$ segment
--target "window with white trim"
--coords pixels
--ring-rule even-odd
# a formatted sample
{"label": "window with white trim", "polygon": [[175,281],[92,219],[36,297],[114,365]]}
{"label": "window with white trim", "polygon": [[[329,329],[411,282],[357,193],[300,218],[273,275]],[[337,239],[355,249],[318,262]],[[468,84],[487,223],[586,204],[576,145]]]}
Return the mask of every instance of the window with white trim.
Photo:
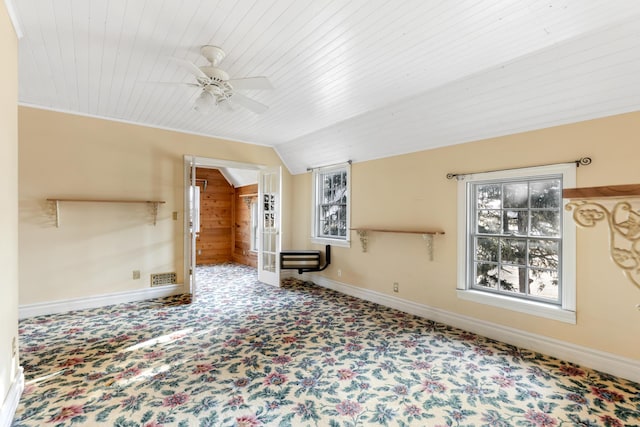
{"label": "window with white trim", "polygon": [[342,246],[349,246],[350,208],[350,164],[346,163],[341,165],[317,169],[313,170],[313,207],[312,230],[312,242]]}
{"label": "window with white trim", "polygon": [[563,209],[562,188],[575,186],[575,165],[567,164],[467,175],[459,182],[459,234],[464,241],[460,241],[458,295],[464,299],[573,323],[575,322],[575,228],[568,213]]}

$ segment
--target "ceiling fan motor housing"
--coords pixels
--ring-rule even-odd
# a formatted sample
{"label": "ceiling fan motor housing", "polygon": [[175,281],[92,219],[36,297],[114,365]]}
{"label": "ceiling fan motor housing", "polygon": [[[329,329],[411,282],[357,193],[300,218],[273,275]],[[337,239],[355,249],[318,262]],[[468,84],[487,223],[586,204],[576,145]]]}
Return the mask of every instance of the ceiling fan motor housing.
{"label": "ceiling fan motor housing", "polygon": [[225,57],[225,53],[220,47],[209,45],[203,45],[200,50],[201,53],[214,67],[220,64],[220,63]]}
{"label": "ceiling fan motor housing", "polygon": [[225,81],[229,80],[229,75],[223,70],[213,66],[201,66],[200,69],[203,73],[207,75],[210,79],[218,81]]}

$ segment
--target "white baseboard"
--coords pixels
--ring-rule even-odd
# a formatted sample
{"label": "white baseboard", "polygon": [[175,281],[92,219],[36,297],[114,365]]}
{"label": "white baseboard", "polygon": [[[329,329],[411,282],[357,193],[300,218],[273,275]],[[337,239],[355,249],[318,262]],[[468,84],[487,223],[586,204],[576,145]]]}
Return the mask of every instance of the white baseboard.
{"label": "white baseboard", "polygon": [[19,307],[19,319],[35,316],[53,314],[75,310],[90,309],[115,304],[131,302],[155,298],[165,297],[177,294],[184,293],[184,287],[180,284],[175,285],[167,285],[114,293],[64,300],[24,305]]}
{"label": "white baseboard", "polygon": [[352,296],[468,331],[513,345],[531,350],[613,375],[640,383],[640,361],[601,351],[513,328],[504,326],[421,304],[375,291],[365,289],[332,280],[318,274],[304,273],[301,278],[313,282],[318,285]]}
{"label": "white baseboard", "polygon": [[24,389],[24,378],[23,369],[21,366],[18,370],[1,407],[0,408],[0,427],[9,427],[12,423],[20,398]]}

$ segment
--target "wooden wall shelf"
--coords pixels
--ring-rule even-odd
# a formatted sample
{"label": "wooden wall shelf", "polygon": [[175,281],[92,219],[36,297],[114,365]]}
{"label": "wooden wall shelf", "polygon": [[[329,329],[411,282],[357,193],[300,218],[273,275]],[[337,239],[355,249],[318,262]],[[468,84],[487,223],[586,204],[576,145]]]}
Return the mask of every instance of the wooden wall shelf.
{"label": "wooden wall shelf", "polygon": [[121,199],[93,199],[71,198],[47,198],[46,201],[55,203],[55,215],[56,227],[60,228],[60,202],[79,202],[102,203],[131,203],[142,204],[140,203],[148,204],[152,207],[153,219],[153,225],[155,226],[157,221],[158,205],[166,203],[165,201],[155,200],[143,200]]}
{"label": "wooden wall shelf", "polygon": [[368,238],[370,232],[385,233],[414,234],[418,234],[422,236],[426,243],[429,259],[433,261],[433,235],[445,235],[444,231],[438,230],[421,230],[413,229],[409,230],[405,229],[380,228],[376,227],[357,227],[349,229],[355,231],[356,231],[359,236],[363,252],[367,252]]}
{"label": "wooden wall shelf", "polygon": [[603,186],[597,187],[587,187],[567,189],[563,189],[563,198],[572,199],[616,198],[629,197],[636,197],[640,196],[640,184],[631,184],[629,185]]}
{"label": "wooden wall shelf", "polygon": [[250,209],[252,201],[253,198],[258,196],[258,194],[256,193],[250,193],[246,194],[240,194],[239,197],[244,200],[245,203],[249,209]]}

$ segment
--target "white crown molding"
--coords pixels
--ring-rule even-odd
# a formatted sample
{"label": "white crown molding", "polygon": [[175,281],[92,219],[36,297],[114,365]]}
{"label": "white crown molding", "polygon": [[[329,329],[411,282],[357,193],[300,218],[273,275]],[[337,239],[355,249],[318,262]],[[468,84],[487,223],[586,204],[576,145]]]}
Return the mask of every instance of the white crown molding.
{"label": "white crown molding", "polygon": [[50,107],[22,102],[18,102],[18,106],[35,109],[60,113],[108,121],[143,127],[197,136],[221,140],[233,143],[238,143],[273,148],[275,147],[270,144],[238,139],[230,139],[229,137],[186,130],[178,128],[159,126],[141,122],[115,118],[96,114],[84,113],[71,110]]}
{"label": "white crown molding", "polygon": [[19,318],[21,319],[35,316],[53,314],[75,310],[90,309],[115,304],[132,302],[155,298],[165,297],[182,293],[186,293],[182,285],[167,285],[162,286],[94,296],[32,304],[19,306]]}
{"label": "white crown molding", "polygon": [[12,423],[19,401],[21,395],[24,389],[24,379],[23,368],[19,367],[10,387],[6,397],[0,408],[0,427],[10,427]]}
{"label": "white crown molding", "polygon": [[540,335],[458,314],[371,290],[361,288],[332,280],[318,274],[304,273],[300,278],[314,282],[318,285],[335,291],[435,321],[520,347],[532,350],[570,362],[640,383],[640,361],[628,358]]}
{"label": "white crown molding", "polygon": [[21,39],[24,35],[20,21],[17,14],[15,5],[13,0],[4,0],[5,6],[7,10],[8,14],[13,26],[15,32],[18,39]]}

